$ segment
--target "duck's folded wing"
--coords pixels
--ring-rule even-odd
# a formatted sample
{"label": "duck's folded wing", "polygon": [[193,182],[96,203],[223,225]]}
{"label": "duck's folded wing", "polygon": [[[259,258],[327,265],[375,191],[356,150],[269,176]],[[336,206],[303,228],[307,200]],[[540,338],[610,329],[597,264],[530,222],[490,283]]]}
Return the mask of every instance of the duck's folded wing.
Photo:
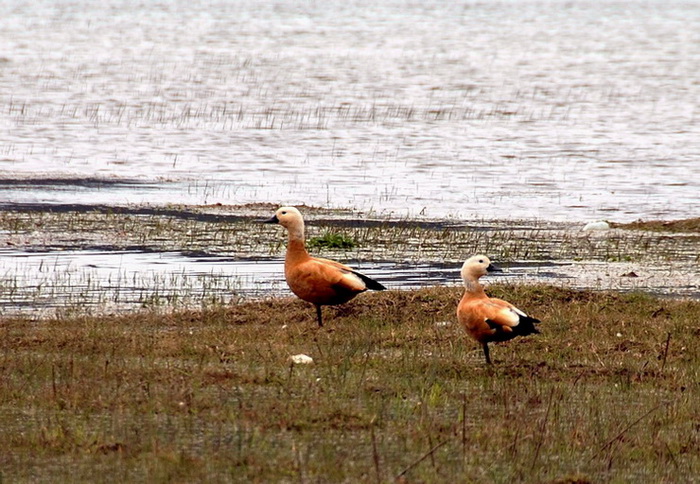
{"label": "duck's folded wing", "polygon": [[489,302],[484,302],[481,309],[485,320],[492,329],[502,329],[508,331],[520,324],[521,316],[514,308],[500,304]]}
{"label": "duck's folded wing", "polygon": [[522,320],[529,320],[538,323],[541,321],[528,315],[523,311],[506,301],[500,299],[494,298],[489,298],[489,302],[500,305],[504,307],[508,307],[522,318]]}
{"label": "duck's folded wing", "polygon": [[540,323],[540,320],[528,316],[523,312],[510,304],[503,301],[495,301],[495,303],[486,303],[490,306],[489,313],[485,320],[491,329],[499,330],[514,335],[526,335],[540,333],[534,325]]}
{"label": "duck's folded wing", "polygon": [[355,277],[343,278],[351,282],[354,288],[354,281],[358,278],[361,280],[364,286],[363,291],[364,289],[381,290],[386,290],[385,286],[371,278],[359,272],[354,270],[350,267],[333,260],[318,258],[313,258],[314,261],[338,269],[344,276],[350,274]]}
{"label": "duck's folded wing", "polygon": [[347,266],[330,260],[318,258],[314,258],[313,261],[315,271],[336,290],[344,292],[348,292],[355,293],[365,291],[367,286],[361,277],[357,275]]}

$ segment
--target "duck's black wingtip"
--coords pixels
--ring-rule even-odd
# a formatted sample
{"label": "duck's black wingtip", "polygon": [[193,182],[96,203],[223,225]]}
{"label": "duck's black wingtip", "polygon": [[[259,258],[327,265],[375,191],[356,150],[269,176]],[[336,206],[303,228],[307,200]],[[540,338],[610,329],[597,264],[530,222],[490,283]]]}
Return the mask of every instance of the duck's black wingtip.
{"label": "duck's black wingtip", "polygon": [[539,319],[531,317],[532,316],[526,316],[522,317],[521,315],[521,321],[525,321],[534,324],[540,324],[541,322]]}
{"label": "duck's black wingtip", "polygon": [[366,276],[365,275],[355,271],[351,272],[359,277],[360,277],[365,284],[367,289],[372,290],[380,291],[388,289],[383,285],[377,281]]}

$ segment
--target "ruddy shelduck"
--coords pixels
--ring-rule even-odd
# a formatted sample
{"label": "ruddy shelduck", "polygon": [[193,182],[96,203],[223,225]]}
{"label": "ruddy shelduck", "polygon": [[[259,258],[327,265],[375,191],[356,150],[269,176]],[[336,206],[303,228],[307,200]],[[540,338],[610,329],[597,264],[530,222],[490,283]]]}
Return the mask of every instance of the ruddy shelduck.
{"label": "ruddy shelduck", "polygon": [[488,257],[481,255],[476,255],[466,260],[461,269],[461,276],[466,289],[457,309],[457,319],[464,327],[468,334],[482,345],[487,365],[491,364],[488,343],[506,341],[516,337],[539,333],[534,324],[540,323],[539,319],[532,318],[508,302],[487,296],[482,286],[479,282],[479,278],[489,273],[502,270],[492,264]]}
{"label": "ruddy shelduck", "polygon": [[278,223],[288,231],[288,242],[285,260],[285,275],[286,281],[292,292],[301,299],[314,304],[316,311],[319,326],[323,326],[321,307],[325,305],[336,305],[345,303],[366,290],[386,290],[384,286],[378,282],[338,262],[321,258],[311,257],[307,251],[305,245],[304,221],[300,212],[295,207],[281,207],[276,212],[274,216],[264,223]]}

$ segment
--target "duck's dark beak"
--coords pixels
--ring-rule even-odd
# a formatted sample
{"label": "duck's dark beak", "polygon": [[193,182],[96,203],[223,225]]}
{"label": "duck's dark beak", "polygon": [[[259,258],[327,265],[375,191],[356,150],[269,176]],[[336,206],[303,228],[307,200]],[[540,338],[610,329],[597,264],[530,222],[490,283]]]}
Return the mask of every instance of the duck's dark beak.
{"label": "duck's dark beak", "polygon": [[275,214],[274,216],[269,219],[265,220],[262,221],[262,223],[270,224],[279,223],[279,220]]}
{"label": "duck's dark beak", "polygon": [[503,272],[501,268],[498,267],[491,263],[487,268],[486,267],[487,272]]}

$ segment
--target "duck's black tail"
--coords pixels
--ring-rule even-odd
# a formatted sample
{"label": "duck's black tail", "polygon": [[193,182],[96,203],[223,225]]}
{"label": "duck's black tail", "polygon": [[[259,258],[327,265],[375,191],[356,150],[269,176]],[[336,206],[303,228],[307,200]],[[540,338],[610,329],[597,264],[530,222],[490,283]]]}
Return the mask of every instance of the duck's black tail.
{"label": "duck's black tail", "polygon": [[520,321],[518,325],[513,328],[514,332],[520,336],[524,336],[532,334],[538,334],[541,332],[534,325],[542,322],[538,319],[527,316],[520,316]]}
{"label": "duck's black tail", "polygon": [[356,271],[352,271],[352,273],[359,277],[366,284],[367,289],[380,291],[381,290],[386,290],[387,288],[380,283]]}

